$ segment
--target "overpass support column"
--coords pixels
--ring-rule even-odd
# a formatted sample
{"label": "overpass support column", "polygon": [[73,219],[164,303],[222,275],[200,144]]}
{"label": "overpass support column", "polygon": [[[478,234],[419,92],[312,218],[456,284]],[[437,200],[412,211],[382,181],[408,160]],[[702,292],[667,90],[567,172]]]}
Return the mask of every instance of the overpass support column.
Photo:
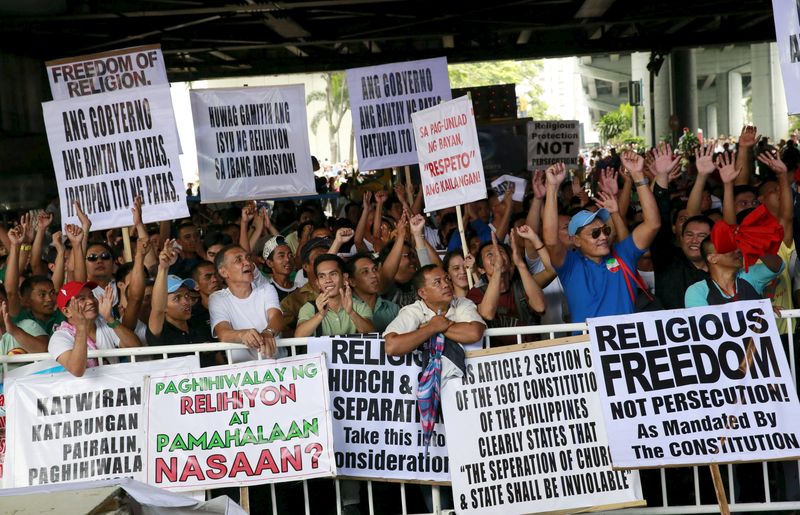
{"label": "overpass support column", "polygon": [[696,63],[694,49],[673,50],[671,55],[672,61],[673,111],[678,119],[678,128],[677,133],[673,135],[676,142],[684,127],[688,127],[691,132],[696,132],[699,126],[698,119],[697,84]]}
{"label": "overpass support column", "polygon": [[752,104],[752,122],[757,127],[760,134],[771,137],[775,141],[786,138],[788,134],[788,123],[787,108],[779,63],[777,47],[775,43],[760,43],[750,45],[752,78],[751,86]]}
{"label": "overpass support column", "polygon": [[718,74],[716,80],[717,116],[717,133],[709,136],[715,137],[728,136],[738,136],[744,121],[742,81],[742,77],[740,73],[731,71]]}

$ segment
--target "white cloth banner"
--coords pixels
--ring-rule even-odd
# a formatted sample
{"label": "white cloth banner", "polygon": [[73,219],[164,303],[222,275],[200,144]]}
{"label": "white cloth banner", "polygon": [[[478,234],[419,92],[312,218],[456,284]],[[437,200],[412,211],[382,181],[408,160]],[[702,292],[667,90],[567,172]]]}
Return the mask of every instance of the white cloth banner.
{"label": "white cloth banner", "polygon": [[473,356],[469,352],[466,362],[467,372],[462,380],[449,380],[443,391],[444,420],[447,428],[455,509],[460,513],[477,514],[510,514],[578,511],[606,506],[622,507],[644,505],[637,471],[612,471],[608,447],[609,436],[604,424],[587,342],[558,345],[527,344],[520,350],[494,350],[488,355]]}
{"label": "white cloth banner", "polygon": [[467,96],[463,96],[412,115],[413,127],[419,161],[421,182],[425,203],[425,213],[459,205],[485,198],[487,194],[483,166],[471,100]]}
{"label": "white cloth banner", "polygon": [[335,475],[325,357],[317,354],[272,360],[256,361],[203,369],[197,372],[151,375],[145,389],[147,442],[145,461],[145,474],[148,484],[175,491],[241,486],[297,480]]}
{"label": "white cloth banner", "polygon": [[411,114],[452,99],[446,57],[436,58],[352,69],[346,71],[354,135],[356,142],[359,169],[364,170],[374,170],[417,163],[417,155],[412,128]]}
{"label": "white cloth banner", "polygon": [[304,85],[300,85],[194,90],[190,92],[197,150],[199,177],[202,188],[202,202],[207,203],[288,197],[316,194],[308,137]]}
{"label": "white cloth banner", "polygon": [[794,384],[769,301],[759,300],[704,307],[588,319],[593,358],[615,467],[629,468],[706,464],[800,458],[800,410]]}
{"label": "white cloth banner", "polygon": [[531,121],[527,123],[527,148],[528,158],[527,170],[534,170],[545,169],[555,163],[562,162],[569,166],[577,164],[580,142],[580,122],[569,120],[561,120],[559,121]]}
{"label": "white cloth banner", "polygon": [[67,372],[20,377],[10,381],[6,378],[7,414],[7,438],[8,444],[3,484],[5,488],[127,477],[143,481],[144,422],[142,418],[142,390],[145,374],[167,370],[189,370],[198,368],[199,364],[196,355],[163,360],[109,365],[87,369],[83,377],[74,377]]}
{"label": "white cloth banner", "polygon": [[438,423],[435,429],[427,457],[421,441],[421,429],[415,394],[422,363],[420,353],[411,353],[401,357],[386,356],[383,338],[364,337],[311,338],[308,343],[308,352],[324,352],[327,359],[333,420],[334,443],[338,473],[343,476],[405,480],[446,482],[450,480],[444,426]]}
{"label": "white cloth banner", "polygon": [[100,53],[60,59],[46,62],[47,74],[54,100],[64,100],[76,97],[157,85],[169,85],[160,45],[146,45]]}
{"label": "white cloth banner", "polygon": [[170,91],[166,86],[150,86],[116,93],[105,93],[65,100],[42,103],[51,155],[59,190],[62,224],[80,224],[72,202],[79,201],[84,212],[91,218],[93,231],[133,225],[131,209],[135,195],[143,197],[143,218],[145,223],[189,217],[178,153],[178,149]]}
{"label": "white cloth banner", "polygon": [[794,0],[772,0],[773,14],[779,58],[783,80],[788,113],[793,114],[800,113],[800,5]]}

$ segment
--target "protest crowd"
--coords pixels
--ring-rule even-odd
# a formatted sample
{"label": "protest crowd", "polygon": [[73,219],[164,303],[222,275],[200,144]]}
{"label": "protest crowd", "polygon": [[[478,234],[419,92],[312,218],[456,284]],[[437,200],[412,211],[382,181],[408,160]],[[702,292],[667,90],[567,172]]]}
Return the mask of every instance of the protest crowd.
{"label": "protest crowd", "polygon": [[[622,149],[597,150],[577,167],[559,163],[530,173],[521,203],[512,184],[502,192],[489,188],[486,199],[463,205],[465,250],[453,207],[423,214],[423,189],[396,179],[392,188],[375,190],[357,184],[355,173],[338,185],[339,197],[330,202],[319,200],[201,204],[190,196],[188,218],[151,224],[142,221],[148,206],[136,198],[127,257],[121,229],[95,232],[79,201],[73,204],[81,225],[60,224],[58,198],[41,210],[23,213],[0,233],[4,254],[1,271],[2,354],[48,353],[76,377],[99,362],[87,356],[88,350],[211,342],[242,343],[246,348],[231,353],[233,363],[285,355],[280,338],[373,333],[384,334],[386,354],[400,356],[440,344],[443,357],[441,380],[463,375],[465,350],[482,348],[484,329],[582,322],[595,317],[769,298],[775,311],[794,308],[800,289],[800,274],[795,247],[800,176],[800,152],[795,138],[778,141],[759,136],[755,127],[745,126],[734,145],[701,142],[684,154],[663,143],[650,150]],[[364,494],[355,481],[343,481],[341,496],[348,513],[357,513]],[[202,352],[203,367],[228,363],[224,352]],[[516,344],[516,337],[495,337],[492,346]]]}

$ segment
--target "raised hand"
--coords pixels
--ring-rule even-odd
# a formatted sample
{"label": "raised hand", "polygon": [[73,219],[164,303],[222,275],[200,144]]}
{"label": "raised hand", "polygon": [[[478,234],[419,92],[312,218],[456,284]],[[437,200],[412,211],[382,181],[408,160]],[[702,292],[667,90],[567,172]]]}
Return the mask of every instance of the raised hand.
{"label": "raised hand", "polygon": [[717,159],[716,165],[719,171],[721,178],[724,184],[732,183],[738,176],[741,170],[735,168],[735,159],[732,152],[728,152],[720,155]]}
{"label": "raised hand", "polygon": [[142,197],[137,195],[134,199],[133,206],[131,210],[134,225],[143,225],[142,216],[142,207],[143,201]]}
{"label": "raised hand", "polygon": [[526,225],[520,225],[516,231],[518,236],[523,239],[531,241],[535,243],[539,238],[535,232],[530,226]]}
{"label": "raised hand", "polygon": [[98,300],[98,313],[102,316],[104,320],[109,321],[113,320],[113,312],[112,312],[114,296],[114,287],[113,283],[110,283],[105,287],[103,296]]}
{"label": "raised hand", "polygon": [[256,212],[255,208],[249,203],[242,208],[241,213],[241,223],[250,223],[254,219]]}
{"label": "raised hand", "polygon": [[423,215],[419,214],[412,216],[409,222],[412,235],[422,235],[424,228],[425,223],[425,219]]}
{"label": "raised hand", "polygon": [[627,150],[622,153],[621,157],[621,161],[623,165],[627,170],[633,174],[640,174],[643,172],[644,164],[644,160],[642,156],[632,150]]}
{"label": "raised hand", "polygon": [[600,190],[614,196],[616,196],[619,190],[618,181],[618,171],[610,167],[601,171],[600,177],[598,183]]}
{"label": "raised hand", "polygon": [[566,167],[563,163],[559,162],[547,168],[545,172],[546,176],[546,184],[555,186],[559,186],[564,180],[566,176]]}
{"label": "raised hand", "polygon": [[375,199],[378,204],[383,204],[388,198],[388,193],[382,190],[375,193]]}
{"label": "raised hand", "polygon": [[398,182],[394,187],[395,194],[400,202],[405,205],[407,203],[406,190],[405,186],[401,183]]}
{"label": "raised hand", "polygon": [[84,213],[78,200],[74,200],[73,204],[76,214],[80,222],[82,227],[88,232],[90,230],[92,223],[88,216]]}
{"label": "raised hand", "polygon": [[699,175],[708,176],[716,169],[713,159],[714,149],[716,145],[716,142],[712,140],[704,147],[698,147],[695,151],[695,163]]}
{"label": "raised hand", "polygon": [[338,241],[341,245],[341,243],[345,243],[353,238],[354,234],[353,229],[342,227],[337,230],[335,236],[335,241]]}
{"label": "raised hand", "polygon": [[594,201],[599,207],[605,209],[611,214],[618,212],[618,203],[615,195],[610,195],[604,191],[600,191],[595,198]]}
{"label": "raised hand", "polygon": [[34,238],[34,223],[32,214],[29,212],[22,215],[20,219],[20,226],[22,227],[23,235],[23,243],[31,243]]}
{"label": "raised hand", "polygon": [[65,227],[66,234],[68,239],[73,247],[80,245],[84,236],[84,232],[82,228],[76,225],[72,224],[67,224]]}
{"label": "raised hand", "polygon": [[742,130],[740,136],[738,140],[738,147],[753,147],[760,138],[760,137],[757,133],[757,128],[752,125],[745,125]]}
{"label": "raised hand", "polygon": [[515,191],[515,187],[516,187],[515,183],[511,182],[505,191],[503,201],[505,204],[507,209],[511,208],[513,200],[513,195]]}
{"label": "raised hand", "polygon": [[671,147],[668,143],[663,143],[656,147],[653,152],[654,156],[654,169],[656,176],[669,174],[672,169],[680,160],[680,156],[673,154]]}
{"label": "raised hand", "polygon": [[533,172],[532,182],[532,186],[535,198],[539,199],[543,199],[546,195],[546,181],[545,172],[541,170],[537,170]]}
{"label": "raised hand", "polygon": [[319,313],[324,317],[327,313],[328,307],[329,294],[323,291],[323,292],[319,294],[315,300],[315,304]]}
{"label": "raised hand", "polygon": [[22,226],[18,225],[9,230],[7,234],[10,241],[13,246],[19,246],[23,243],[24,239],[24,230]]}
{"label": "raised hand", "polygon": [[784,162],[781,159],[775,158],[770,152],[766,151],[757,156],[758,161],[762,162],[775,172],[777,176],[781,177],[786,175],[788,172],[787,168]]}
{"label": "raised hand", "polygon": [[509,231],[510,237],[510,244],[512,252],[512,260],[514,265],[519,267],[523,266],[527,266],[521,253],[519,247],[518,241],[517,230],[513,228]]}
{"label": "raised hand", "polygon": [[150,247],[150,237],[139,237],[136,241],[136,254],[134,255],[139,255],[144,256],[149,251]]}
{"label": "raised hand", "polygon": [[266,207],[261,207],[259,210],[259,216],[262,220],[263,224],[263,227],[269,231],[272,227],[271,220],[268,211]]}
{"label": "raised hand", "polygon": [[373,196],[373,192],[369,190],[365,190],[363,193],[362,198],[362,209],[366,211],[369,210],[371,201]]}
{"label": "raised hand", "polygon": [[45,211],[40,211],[37,216],[37,231],[44,231],[49,227],[53,220],[53,214]]}
{"label": "raised hand", "polygon": [[165,241],[164,247],[159,254],[159,268],[167,269],[177,262],[179,253],[176,247],[176,240],[172,239],[169,239]]}
{"label": "raised hand", "polygon": [[473,269],[475,263],[475,259],[473,255],[468,253],[464,259],[464,267],[469,270]]}
{"label": "raised hand", "polygon": [[63,234],[60,230],[52,234],[52,243],[53,247],[57,250],[57,253],[64,253],[64,247],[62,239]]}

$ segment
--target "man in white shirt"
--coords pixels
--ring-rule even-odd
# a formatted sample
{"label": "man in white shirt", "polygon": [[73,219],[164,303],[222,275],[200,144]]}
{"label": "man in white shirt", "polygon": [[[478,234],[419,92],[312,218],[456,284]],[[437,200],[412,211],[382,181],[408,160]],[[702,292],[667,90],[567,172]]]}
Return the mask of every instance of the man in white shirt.
{"label": "man in white shirt", "polygon": [[275,337],[283,328],[283,318],[277,292],[273,286],[265,281],[255,281],[258,271],[248,257],[248,253],[239,245],[229,245],[220,250],[215,259],[215,265],[219,274],[227,284],[226,288],[212,294],[209,298],[209,305],[212,333],[221,342],[246,344],[251,349],[231,351],[231,362],[239,362],[257,358],[257,351],[269,357],[278,357]]}

